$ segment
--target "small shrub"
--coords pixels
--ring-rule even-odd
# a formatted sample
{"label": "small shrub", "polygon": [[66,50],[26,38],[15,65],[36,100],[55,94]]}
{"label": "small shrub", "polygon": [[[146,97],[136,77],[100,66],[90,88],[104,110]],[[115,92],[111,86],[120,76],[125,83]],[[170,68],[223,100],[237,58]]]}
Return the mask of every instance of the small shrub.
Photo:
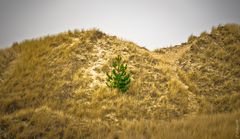
{"label": "small shrub", "polygon": [[107,83],[106,81],[107,86],[112,88],[116,88],[122,92],[122,93],[126,92],[129,88],[131,80],[130,75],[131,74],[126,71],[127,69],[127,64],[124,64],[121,57],[119,56],[118,56],[113,60],[112,64],[113,70],[112,68],[111,74],[107,73]]}

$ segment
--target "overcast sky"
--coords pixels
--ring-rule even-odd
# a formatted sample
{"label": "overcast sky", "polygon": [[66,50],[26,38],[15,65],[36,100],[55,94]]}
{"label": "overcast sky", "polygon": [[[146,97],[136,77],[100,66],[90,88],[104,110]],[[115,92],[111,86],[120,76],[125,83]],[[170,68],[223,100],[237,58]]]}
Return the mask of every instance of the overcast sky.
{"label": "overcast sky", "polygon": [[132,41],[151,50],[162,47],[179,44],[186,41],[189,35],[193,34],[197,35],[204,31],[209,31],[215,25],[229,23],[240,23],[240,0],[0,0],[0,48],[8,47],[14,42],[18,42],[24,40],[61,32],[76,29],[81,29],[98,28],[102,31],[109,34],[118,36],[121,38]]}

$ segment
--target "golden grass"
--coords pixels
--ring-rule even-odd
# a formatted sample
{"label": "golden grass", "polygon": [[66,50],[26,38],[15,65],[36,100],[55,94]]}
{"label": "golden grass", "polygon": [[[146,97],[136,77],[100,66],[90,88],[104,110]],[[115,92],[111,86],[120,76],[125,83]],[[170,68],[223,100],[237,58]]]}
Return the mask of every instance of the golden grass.
{"label": "golden grass", "polygon": [[151,138],[156,139],[160,138],[167,139],[177,139],[181,138],[188,139],[214,139],[237,138],[238,134],[237,124],[236,121],[239,120],[240,115],[239,111],[234,113],[223,114],[207,115],[203,115],[191,117],[186,118],[178,120],[166,121],[143,120],[137,121],[124,121],[122,130],[115,132],[110,133],[113,137],[137,139],[140,138]]}
{"label": "golden grass", "polygon": [[[190,41],[180,46],[162,49],[152,52],[138,46],[131,42],[121,40],[114,36],[109,36],[95,29],[86,31],[70,31],[53,36],[47,36],[42,38],[16,43],[10,48],[0,51],[0,138],[160,138],[234,138],[235,120],[239,117],[239,112],[233,112],[239,110],[240,102],[239,58],[240,54],[239,43],[239,27],[235,25],[228,25],[223,27],[214,28],[211,34],[204,33],[198,37],[191,37]],[[105,73],[109,70],[110,60],[118,54],[122,55],[132,75],[132,83],[126,94],[122,94],[105,86]]]}
{"label": "golden grass", "polygon": [[170,139],[174,139],[183,138],[190,139],[194,138],[199,139],[207,139],[209,138],[214,139],[237,138],[239,135],[239,127],[238,123],[240,115],[240,112],[218,114],[208,115],[202,115],[186,117],[181,119],[169,120],[165,121],[161,120],[141,119],[137,120],[123,120],[117,124],[107,124],[106,122],[99,120],[85,121],[79,118],[65,113],[61,111],[55,111],[48,107],[44,106],[35,110],[31,109],[27,109],[10,115],[3,116],[0,120],[1,126],[0,134],[2,138],[112,138],[127,138],[131,139],[146,138],[158,139],[159,138]]}

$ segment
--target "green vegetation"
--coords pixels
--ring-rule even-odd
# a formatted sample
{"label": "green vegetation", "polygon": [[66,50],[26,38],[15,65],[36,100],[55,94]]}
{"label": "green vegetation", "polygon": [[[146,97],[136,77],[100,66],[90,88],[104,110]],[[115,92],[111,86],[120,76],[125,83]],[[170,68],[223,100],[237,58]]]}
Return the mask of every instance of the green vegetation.
{"label": "green vegetation", "polygon": [[108,78],[106,83],[108,87],[112,88],[116,88],[120,90],[120,91],[124,93],[125,92],[129,89],[131,78],[130,79],[130,74],[126,72],[127,68],[127,64],[124,64],[121,57],[119,55],[113,60],[112,65],[113,68],[111,74],[107,73],[107,76]]}
{"label": "green vegetation", "polygon": [[[188,42],[181,45],[161,49],[151,52],[131,42],[119,39],[115,36],[110,36],[96,29],[90,30],[78,30],[65,32],[57,35],[44,37],[13,44],[11,48],[0,50],[0,138],[127,138],[234,138],[236,134],[236,120],[239,120],[240,96],[240,65],[239,61],[240,53],[240,25],[228,24],[223,26],[214,27],[211,33],[203,33],[199,36],[191,36]],[[120,94],[114,89],[108,89],[105,84],[107,72],[112,70],[112,59],[116,58],[116,54],[120,54],[128,65],[123,64],[124,70],[127,66],[131,77],[131,83],[125,95]]]}

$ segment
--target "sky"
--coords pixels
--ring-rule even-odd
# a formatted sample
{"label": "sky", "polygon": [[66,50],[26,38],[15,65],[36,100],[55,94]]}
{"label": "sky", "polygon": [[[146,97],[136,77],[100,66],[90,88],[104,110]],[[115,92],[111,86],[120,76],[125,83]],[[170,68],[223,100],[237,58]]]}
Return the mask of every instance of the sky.
{"label": "sky", "polygon": [[106,33],[111,35],[115,35],[122,39],[134,42],[139,45],[147,48],[150,50],[180,44],[187,41],[188,37],[192,34],[197,35],[204,31],[210,31],[212,27],[221,24],[232,23],[236,23],[240,24],[240,0],[0,0],[0,48],[10,47],[13,42],[20,42],[27,39],[30,39],[76,29],[86,29],[97,28]]}

